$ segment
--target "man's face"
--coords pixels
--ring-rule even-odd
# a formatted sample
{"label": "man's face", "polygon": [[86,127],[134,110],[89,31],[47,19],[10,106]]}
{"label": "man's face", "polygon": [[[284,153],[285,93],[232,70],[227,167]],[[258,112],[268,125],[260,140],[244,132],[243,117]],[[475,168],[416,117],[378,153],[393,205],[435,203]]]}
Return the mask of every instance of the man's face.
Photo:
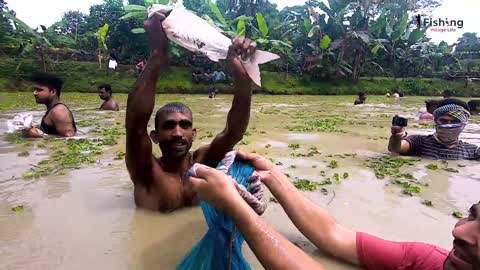
{"label": "man's face", "polygon": [[477,204],[472,206],[470,210],[470,214],[468,218],[461,219],[456,225],[452,233],[454,237],[453,248],[445,262],[444,269],[449,270],[453,269],[458,270],[480,270],[480,202]]}
{"label": "man's face", "polygon": [[36,84],[35,84],[33,88],[33,93],[37,104],[46,104],[56,95],[56,91],[54,90],[50,90],[49,87]]}
{"label": "man's face", "polygon": [[99,95],[100,99],[104,100],[108,100],[110,98],[110,94],[103,88],[99,90]]}
{"label": "man's face", "polygon": [[164,157],[169,158],[180,158],[187,155],[191,147],[196,135],[196,129],[193,129],[192,122],[192,115],[188,113],[176,112],[164,113],[160,118],[158,125],[158,130],[152,131],[150,135],[153,141],[159,145]]}
{"label": "man's face", "polygon": [[461,124],[461,121],[458,119],[454,118],[450,116],[445,115],[440,117],[436,121],[439,125],[450,124]]}

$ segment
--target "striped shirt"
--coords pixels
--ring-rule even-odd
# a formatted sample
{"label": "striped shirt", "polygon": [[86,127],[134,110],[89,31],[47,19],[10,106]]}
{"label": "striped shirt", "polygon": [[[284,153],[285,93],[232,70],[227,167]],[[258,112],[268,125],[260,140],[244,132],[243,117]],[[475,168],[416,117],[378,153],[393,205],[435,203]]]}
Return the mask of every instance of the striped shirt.
{"label": "striped shirt", "polygon": [[406,138],[405,140],[409,142],[410,146],[410,150],[408,155],[423,156],[438,159],[455,160],[459,160],[463,159],[468,160],[480,160],[480,147],[476,146],[477,145],[467,143],[460,141],[458,145],[452,148],[448,148],[441,144],[435,139],[433,135],[423,136],[425,135],[413,135]]}

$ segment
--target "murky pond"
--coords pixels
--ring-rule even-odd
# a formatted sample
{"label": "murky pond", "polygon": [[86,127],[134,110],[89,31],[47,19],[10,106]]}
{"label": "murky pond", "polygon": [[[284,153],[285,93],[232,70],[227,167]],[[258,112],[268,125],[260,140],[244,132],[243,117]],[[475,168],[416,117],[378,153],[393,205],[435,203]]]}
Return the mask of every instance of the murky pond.
{"label": "murky pond", "polygon": [[[115,95],[123,106],[121,113],[95,111],[100,104],[97,95],[65,93],[61,97],[73,111],[81,131],[78,137],[87,139],[71,145],[62,140],[23,140],[5,135],[7,121],[18,111],[33,111],[38,124],[44,108],[35,105],[30,94],[0,93],[0,133],[0,261],[3,269],[173,269],[207,230],[200,208],[187,209],[170,214],[159,214],[136,209],[132,194],[133,188],[124,164],[124,123],[126,95]],[[406,195],[404,187],[395,183],[387,174],[382,180],[371,163],[388,154],[386,150],[392,115],[399,114],[414,118],[423,104],[423,98],[406,98],[397,103],[383,97],[368,97],[369,104],[355,107],[349,103],[355,99],[350,96],[255,96],[252,117],[248,132],[238,147],[248,151],[255,151],[270,158],[287,172],[294,182],[297,178],[320,182],[331,179],[333,183],[323,185],[314,191],[305,191],[307,196],[330,211],[342,224],[392,240],[425,241],[449,249],[452,239],[450,231],[456,221],[451,213],[458,211],[465,213],[469,206],[480,199],[480,162],[464,161],[443,163],[426,159],[410,161],[399,169],[420,188],[418,194]],[[182,95],[159,95],[156,101],[157,108],[169,101],[184,101],[194,111],[194,123],[199,131],[194,147],[207,143],[223,129],[232,96],[222,96],[212,101],[204,96]],[[271,201],[264,218],[291,241],[322,262],[329,269],[353,269],[324,256],[298,232],[277,203]],[[480,120],[477,116],[462,136],[465,141],[480,144]],[[433,129],[431,124],[411,120],[409,133],[430,133]],[[245,252],[253,269],[263,269],[245,244]],[[424,206],[424,201],[432,201],[433,207]],[[23,205],[23,210],[16,212],[11,209]]]}

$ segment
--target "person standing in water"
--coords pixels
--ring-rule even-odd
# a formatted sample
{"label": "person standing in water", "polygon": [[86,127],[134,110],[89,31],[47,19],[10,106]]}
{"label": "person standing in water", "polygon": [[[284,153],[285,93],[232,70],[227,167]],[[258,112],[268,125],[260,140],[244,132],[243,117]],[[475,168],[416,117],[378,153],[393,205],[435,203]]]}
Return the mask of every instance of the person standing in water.
{"label": "person standing in water", "polygon": [[[340,260],[368,270],[398,270],[402,269],[419,270],[480,270],[480,202],[471,206],[468,217],[458,221],[452,231],[453,239],[453,248],[449,251],[437,246],[425,243],[389,241],[367,233],[353,230],[337,222],[329,212],[313,202],[294,186],[288,177],[283,174],[280,169],[267,159],[257,154],[243,153],[239,152],[238,158],[251,164],[298,230],[320,250]],[[301,269],[316,270],[325,269],[322,265],[292,243],[258,216],[239,194],[232,180],[225,174],[215,169],[200,165],[191,170],[192,177],[188,181],[194,190],[202,200],[222,209],[230,216],[252,250],[265,269]]]}
{"label": "person standing in water", "polygon": [[449,99],[453,97],[454,95],[454,91],[449,89],[445,90],[444,90],[442,95],[444,99]]}
{"label": "person standing in water", "polygon": [[438,107],[433,113],[436,131],[434,134],[426,136],[422,135],[413,135],[409,136],[403,127],[393,126],[391,129],[392,134],[389,142],[388,151],[404,155],[422,156],[440,159],[455,160],[465,159],[468,160],[480,160],[480,147],[473,144],[466,143],[459,140],[459,136],[467,124],[470,117],[468,105],[463,101],[455,99],[445,99],[439,103]]}
{"label": "person standing in water", "polygon": [[[196,130],[193,126],[193,113],[184,103],[169,103],[158,110],[155,117],[155,129],[148,134],[147,126],[155,104],[156,85],[160,75],[168,66],[168,41],[162,26],[165,16],[160,13],[156,13],[145,22],[145,28],[149,38],[151,49],[151,58],[136,83],[134,89],[129,95],[127,104],[126,123],[126,165],[134,186],[134,197],[137,206],[156,211],[167,212],[186,207],[197,205],[198,200],[184,179],[188,170],[196,161],[215,167],[223,158],[242,138],[249,123],[252,92],[252,81],[243,66],[241,58],[249,57],[256,52],[256,44],[247,39],[241,38],[234,39],[230,47],[227,62],[233,74],[235,92],[231,108],[228,114],[225,129],[208,145],[203,146],[193,152],[189,152],[196,135]],[[157,160],[152,154],[152,141],[160,147],[163,156]]]}
{"label": "person standing in water", "polygon": [[364,104],[366,100],[366,96],[364,92],[359,92],[358,94],[358,98],[355,100],[354,105],[357,105]]}
{"label": "person standing in water", "polygon": [[71,137],[75,135],[77,130],[72,112],[70,110],[66,105],[60,102],[60,97],[63,84],[63,80],[54,75],[48,74],[37,74],[32,77],[32,81],[34,82],[34,96],[37,104],[43,104],[46,106],[47,110],[41,121],[40,129],[33,127],[22,132],[25,137],[36,138],[40,138],[46,135],[54,135],[64,137]]}
{"label": "person standing in water", "polygon": [[104,110],[119,111],[119,106],[117,102],[113,99],[113,95],[111,87],[112,86],[108,84],[104,84],[99,87],[99,96],[101,100],[104,100],[99,109]]}

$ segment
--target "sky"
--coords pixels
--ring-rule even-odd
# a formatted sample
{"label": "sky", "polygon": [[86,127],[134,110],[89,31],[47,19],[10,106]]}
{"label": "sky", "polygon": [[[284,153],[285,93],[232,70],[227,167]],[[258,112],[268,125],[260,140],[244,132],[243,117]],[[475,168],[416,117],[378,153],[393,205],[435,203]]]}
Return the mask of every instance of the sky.
{"label": "sky", "polygon": [[[103,0],[44,0],[40,1],[36,0],[7,0],[9,8],[14,10],[19,18],[33,28],[37,28],[41,23],[47,27],[60,20],[63,13],[69,10],[80,11],[87,14],[91,5],[103,3]],[[443,5],[433,12],[432,18],[436,19],[440,18],[444,19],[464,20],[464,27],[453,32],[445,33],[434,32],[429,30],[428,35],[433,41],[437,43],[444,40],[451,44],[455,42],[464,32],[480,32],[480,17],[478,13],[480,9],[480,0],[445,0]],[[289,6],[303,4],[306,0],[270,0],[282,8]]]}

